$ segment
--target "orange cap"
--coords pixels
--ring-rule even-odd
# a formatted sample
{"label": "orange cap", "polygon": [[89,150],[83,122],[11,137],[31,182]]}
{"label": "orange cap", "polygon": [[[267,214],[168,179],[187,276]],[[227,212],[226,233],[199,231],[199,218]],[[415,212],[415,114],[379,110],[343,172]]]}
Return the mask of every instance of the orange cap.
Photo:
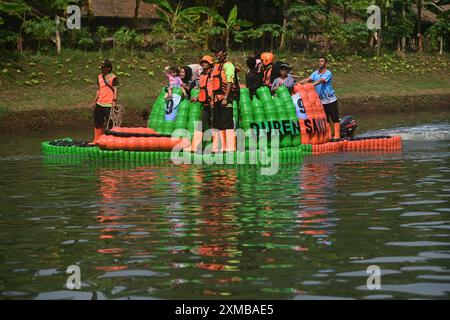
{"label": "orange cap", "polygon": [[274,59],[275,58],[273,54],[269,52],[265,52],[261,54],[261,59],[264,65],[266,66],[271,63],[273,63]]}
{"label": "orange cap", "polygon": [[212,65],[214,64],[213,58],[211,56],[207,55],[205,55],[200,61],[200,63],[204,61],[205,61]]}

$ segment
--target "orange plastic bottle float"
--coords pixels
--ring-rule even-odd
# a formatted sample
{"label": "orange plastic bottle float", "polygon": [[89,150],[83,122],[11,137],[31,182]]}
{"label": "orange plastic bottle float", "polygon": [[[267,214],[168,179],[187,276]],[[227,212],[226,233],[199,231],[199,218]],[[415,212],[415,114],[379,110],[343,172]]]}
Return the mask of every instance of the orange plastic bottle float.
{"label": "orange plastic bottle float", "polygon": [[[178,138],[173,138],[166,136],[157,134],[153,129],[145,128],[112,128],[115,130],[110,130],[109,134],[105,134],[101,136],[98,142],[99,148],[103,150],[113,150],[136,151],[171,151],[176,146],[182,145],[183,146],[189,146],[190,143],[188,139]],[[116,136],[119,134],[123,134],[127,136]]]}

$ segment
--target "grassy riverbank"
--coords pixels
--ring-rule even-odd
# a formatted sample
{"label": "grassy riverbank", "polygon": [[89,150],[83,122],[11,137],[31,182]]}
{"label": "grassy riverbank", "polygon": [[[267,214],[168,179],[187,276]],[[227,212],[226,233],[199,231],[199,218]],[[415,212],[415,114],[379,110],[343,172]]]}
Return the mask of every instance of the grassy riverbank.
{"label": "grassy riverbank", "polygon": [[[149,108],[165,81],[162,71],[165,66],[174,64],[179,66],[196,62],[203,52],[187,52],[173,56],[162,56],[149,53],[132,58],[128,52],[123,54],[108,52],[103,54],[66,51],[61,56],[43,55],[26,55],[22,57],[2,57],[0,64],[0,84],[1,88],[0,103],[0,130],[42,130],[54,127],[72,127],[89,126],[91,122],[91,105],[96,88],[97,65],[104,56],[114,60],[115,70],[120,82],[120,101],[127,109],[125,123],[132,125],[144,125],[141,115],[142,111]],[[368,112],[379,112],[386,113],[443,110],[450,108],[450,56],[407,55],[403,60],[391,55],[380,58],[346,57],[338,59],[330,58],[330,68],[334,73],[334,85],[340,100],[343,112],[363,115]],[[299,78],[306,77],[315,68],[316,58],[296,54],[279,56],[291,64],[294,69],[294,75]],[[241,70],[241,82],[245,77],[245,55],[240,52],[232,52],[229,57]]]}

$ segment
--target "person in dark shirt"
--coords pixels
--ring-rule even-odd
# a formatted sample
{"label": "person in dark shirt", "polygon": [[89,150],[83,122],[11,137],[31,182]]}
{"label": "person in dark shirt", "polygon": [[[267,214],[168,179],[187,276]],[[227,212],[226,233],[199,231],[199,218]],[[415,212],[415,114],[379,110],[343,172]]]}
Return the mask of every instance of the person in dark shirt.
{"label": "person in dark shirt", "polygon": [[256,91],[258,88],[263,86],[262,78],[262,74],[258,71],[257,66],[257,62],[255,58],[256,57],[248,57],[246,61],[249,70],[246,77],[246,85],[250,92],[250,96],[252,97],[256,95]]}

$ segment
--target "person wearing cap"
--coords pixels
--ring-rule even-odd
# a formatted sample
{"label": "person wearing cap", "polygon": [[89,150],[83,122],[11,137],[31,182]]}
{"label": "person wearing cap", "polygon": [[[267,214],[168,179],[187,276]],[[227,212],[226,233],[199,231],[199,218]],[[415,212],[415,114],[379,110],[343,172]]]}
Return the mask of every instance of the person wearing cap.
{"label": "person wearing cap", "polygon": [[[234,130],[233,107],[233,101],[236,97],[239,89],[236,68],[231,62],[227,61],[227,51],[224,47],[213,50],[218,61],[214,66],[212,74],[212,99],[214,126],[219,129],[221,144],[221,151],[225,152],[231,152],[236,150],[236,138]],[[213,148],[213,152],[217,152],[220,151]]]}
{"label": "person wearing cap", "polygon": [[333,124],[334,134],[332,140],[340,140],[340,122],[338,108],[338,104],[336,95],[332,85],[332,72],[327,69],[327,58],[321,56],[318,63],[318,70],[314,71],[309,77],[301,81],[300,80],[300,84],[311,82],[314,86],[323,106],[327,119],[331,126],[332,122]]}
{"label": "person wearing cap", "polygon": [[292,93],[295,83],[294,78],[291,76],[290,71],[291,73],[291,68],[288,64],[283,62],[281,64],[279,69],[280,75],[279,77],[275,79],[272,85],[271,89],[272,93],[276,93],[275,92],[280,86],[284,86],[288,88],[291,93]]}
{"label": "person wearing cap", "polygon": [[[104,126],[105,120],[109,121],[111,109],[116,107],[118,96],[118,88],[119,84],[118,79],[112,72],[113,68],[111,61],[105,60],[101,65],[101,74],[98,76],[97,81],[98,89],[92,107],[94,111],[94,122],[95,126],[94,133],[94,139],[92,144],[97,144],[98,140],[104,133]],[[111,129],[109,127],[110,123],[107,123],[107,129]]]}
{"label": "person wearing cap", "polygon": [[[211,99],[212,91],[211,85],[212,77],[211,79],[212,70],[214,66],[214,62],[212,56],[206,55],[201,59],[200,64],[202,69],[202,73],[199,78],[198,88],[199,92],[198,98],[192,98],[191,101],[195,102],[197,101],[201,103],[203,107],[201,119],[202,119],[201,123],[202,127],[195,130],[192,141],[191,152],[197,152],[199,147],[202,143],[203,139],[203,133],[208,129],[213,129],[213,144],[213,149],[218,149],[218,135],[217,131],[213,128],[212,117]],[[214,134],[215,130],[217,134]]]}

